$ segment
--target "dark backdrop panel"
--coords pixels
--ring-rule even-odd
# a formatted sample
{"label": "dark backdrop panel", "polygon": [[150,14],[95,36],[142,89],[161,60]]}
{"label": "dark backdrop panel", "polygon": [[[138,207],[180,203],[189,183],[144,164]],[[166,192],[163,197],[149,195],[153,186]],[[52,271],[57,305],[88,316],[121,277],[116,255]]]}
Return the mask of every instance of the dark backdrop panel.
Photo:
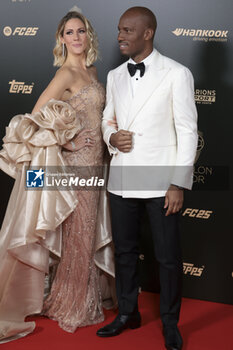
{"label": "dark backdrop panel", "polygon": [[[232,95],[233,68],[232,21],[233,4],[231,0],[220,2],[216,0],[195,0],[156,0],[133,1],[127,0],[80,0],[77,4],[92,23],[98,34],[102,59],[97,64],[99,78],[105,85],[107,72],[124,61],[119,52],[117,41],[117,28],[119,17],[128,7],[139,5],[148,7],[157,14],[158,26],[154,46],[162,53],[189,67],[193,73],[195,81],[195,95],[199,116],[199,130],[200,134],[197,160],[195,165],[194,190],[186,193],[184,206],[181,216],[181,231],[184,262],[184,296],[233,304],[232,225],[231,221],[232,211],[232,153],[233,145],[232,130],[233,124],[231,103]],[[13,115],[31,111],[40,94],[52,78],[56,70],[52,65],[53,60],[52,51],[55,41],[54,36],[59,20],[75,3],[70,0],[63,1],[59,0],[2,0],[0,6],[0,31],[1,53],[0,57],[1,77],[0,93],[1,103],[0,138],[4,136],[6,126]],[[159,291],[158,271],[151,247],[150,229],[146,217],[143,221],[141,232],[142,237],[140,263],[141,286],[143,290]],[[0,220],[2,220],[13,183],[12,179],[0,172],[1,188],[1,201]]]}

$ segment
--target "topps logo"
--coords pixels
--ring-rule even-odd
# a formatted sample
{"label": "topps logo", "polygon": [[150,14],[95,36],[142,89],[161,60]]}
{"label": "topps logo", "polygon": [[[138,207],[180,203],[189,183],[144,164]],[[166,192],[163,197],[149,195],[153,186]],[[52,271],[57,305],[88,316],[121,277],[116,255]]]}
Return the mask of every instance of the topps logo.
{"label": "topps logo", "polygon": [[194,264],[187,263],[183,263],[183,273],[186,275],[190,275],[194,276],[199,277],[201,276],[205,267],[203,266],[200,268],[194,266]]}
{"label": "topps logo", "polygon": [[198,209],[186,208],[182,215],[183,216],[189,215],[187,216],[192,217],[194,217],[204,219],[209,219],[211,215],[213,212],[214,211],[206,210]]}
{"label": "topps logo", "polygon": [[14,80],[13,80],[9,82],[10,86],[9,92],[12,93],[19,93],[21,92],[23,94],[31,94],[34,84],[33,82],[31,85],[26,85],[25,82],[18,82]]}
{"label": "topps logo", "polygon": [[3,30],[4,35],[7,36],[16,36],[14,35],[21,36],[34,36],[36,35],[39,28],[40,27],[16,27],[13,29],[9,26],[5,26]]}

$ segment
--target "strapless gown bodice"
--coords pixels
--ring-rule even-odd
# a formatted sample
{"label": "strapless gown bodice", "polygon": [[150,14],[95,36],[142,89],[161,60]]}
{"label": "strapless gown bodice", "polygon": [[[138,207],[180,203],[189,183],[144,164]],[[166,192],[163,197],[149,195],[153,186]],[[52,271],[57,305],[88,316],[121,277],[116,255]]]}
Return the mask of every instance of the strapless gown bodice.
{"label": "strapless gown bodice", "polygon": [[81,126],[81,129],[86,129],[91,130],[90,136],[92,136],[95,140],[95,146],[93,152],[93,148],[86,147],[76,152],[68,152],[64,150],[63,154],[69,165],[77,165],[81,166],[92,165],[102,165],[103,159],[104,144],[103,142],[101,130],[102,113],[103,111],[105,100],[105,91],[101,83],[95,80],[89,84],[85,86],[70,98],[66,102],[71,105],[76,112],[76,114]]}

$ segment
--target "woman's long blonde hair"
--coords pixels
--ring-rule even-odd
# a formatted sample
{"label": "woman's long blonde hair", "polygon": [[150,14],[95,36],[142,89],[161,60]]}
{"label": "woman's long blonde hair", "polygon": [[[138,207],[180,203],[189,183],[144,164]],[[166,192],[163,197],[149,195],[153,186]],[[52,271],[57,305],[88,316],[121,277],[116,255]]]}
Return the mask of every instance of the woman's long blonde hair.
{"label": "woman's long blonde hair", "polygon": [[88,45],[86,51],[86,66],[88,67],[92,65],[96,61],[98,57],[98,41],[96,33],[92,26],[86,17],[80,13],[75,11],[71,11],[66,14],[61,20],[58,26],[56,33],[56,44],[53,51],[54,61],[53,65],[59,67],[63,65],[66,60],[67,56],[67,50],[65,45],[64,48],[64,57],[63,52],[62,46],[61,37],[63,37],[64,31],[65,26],[68,21],[73,18],[77,18],[81,20],[86,28],[88,41]]}

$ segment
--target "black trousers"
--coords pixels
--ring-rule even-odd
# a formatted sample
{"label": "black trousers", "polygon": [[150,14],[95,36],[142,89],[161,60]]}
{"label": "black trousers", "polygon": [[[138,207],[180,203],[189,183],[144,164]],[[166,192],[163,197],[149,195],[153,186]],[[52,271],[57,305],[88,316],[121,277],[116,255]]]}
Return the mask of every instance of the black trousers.
{"label": "black trousers", "polygon": [[164,197],[144,199],[134,198],[124,198],[110,193],[110,202],[112,221],[112,230],[115,249],[116,283],[116,288],[118,300],[119,313],[126,315],[132,314],[138,310],[138,291],[139,287],[138,274],[139,241],[140,215],[141,207],[145,206],[148,214],[152,233],[153,243],[155,256],[159,264],[160,278],[160,312],[162,321],[164,325],[174,325],[178,324],[181,303],[182,265],[182,259],[178,223],[178,213],[165,217],[166,210],[163,208],[164,204]]}

